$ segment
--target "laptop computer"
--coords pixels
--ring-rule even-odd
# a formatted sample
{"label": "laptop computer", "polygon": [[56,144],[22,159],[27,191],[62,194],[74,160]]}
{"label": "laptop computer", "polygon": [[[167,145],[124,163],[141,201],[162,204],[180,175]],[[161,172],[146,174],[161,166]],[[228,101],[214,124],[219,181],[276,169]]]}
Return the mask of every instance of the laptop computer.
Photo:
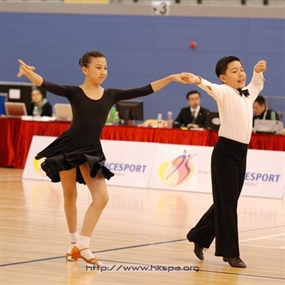
{"label": "laptop computer", "polygon": [[72,119],[72,112],[71,105],[69,104],[65,104],[57,103],[54,105],[54,109],[56,120],[61,121],[71,121]]}
{"label": "laptop computer", "polygon": [[7,117],[14,118],[20,118],[27,115],[27,112],[25,103],[19,102],[4,102],[5,108],[5,112]]}
{"label": "laptop computer", "polygon": [[282,134],[283,132],[283,122],[275,120],[261,120],[258,119],[254,120],[254,132],[259,133],[278,134]]}
{"label": "laptop computer", "polygon": [[219,130],[220,124],[219,113],[217,112],[208,112],[206,115],[206,128],[210,130]]}

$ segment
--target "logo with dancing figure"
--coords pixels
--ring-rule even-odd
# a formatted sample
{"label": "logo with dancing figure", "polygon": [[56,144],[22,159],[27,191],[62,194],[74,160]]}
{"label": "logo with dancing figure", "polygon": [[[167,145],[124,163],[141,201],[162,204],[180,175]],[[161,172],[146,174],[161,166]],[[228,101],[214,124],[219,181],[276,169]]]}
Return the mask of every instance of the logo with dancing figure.
{"label": "logo with dancing figure", "polygon": [[195,155],[187,154],[186,150],[185,149],[183,154],[173,159],[172,161],[164,162],[159,166],[159,175],[161,179],[166,185],[171,186],[176,186],[182,184],[186,182],[190,179],[194,172],[194,165],[190,161]]}
{"label": "logo with dancing figure", "polygon": [[41,165],[41,164],[44,160],[44,158],[43,158],[39,160],[34,159],[33,162],[33,167],[35,171],[38,175],[46,177],[46,173],[42,170]]}

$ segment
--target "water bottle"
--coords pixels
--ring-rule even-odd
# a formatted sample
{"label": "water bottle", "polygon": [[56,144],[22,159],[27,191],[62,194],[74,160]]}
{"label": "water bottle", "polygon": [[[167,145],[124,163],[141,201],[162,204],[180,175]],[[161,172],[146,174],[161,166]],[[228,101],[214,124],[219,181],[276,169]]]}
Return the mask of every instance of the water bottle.
{"label": "water bottle", "polygon": [[162,128],[162,115],[163,114],[159,113],[157,119],[157,128]]}
{"label": "water bottle", "polygon": [[168,111],[167,116],[167,128],[172,128],[173,122],[172,116],[172,112],[170,111]]}
{"label": "water bottle", "polygon": [[114,121],[114,125],[119,125],[119,112],[117,111],[115,112]]}
{"label": "water bottle", "polygon": [[40,116],[39,111],[37,106],[34,106],[33,112],[33,116],[35,117],[39,117]]}
{"label": "water bottle", "polygon": [[56,111],[55,105],[53,105],[52,110],[52,117],[55,118],[56,118],[56,114],[57,116]]}
{"label": "water bottle", "polygon": [[276,113],[273,111],[271,111],[271,120],[276,120]]}
{"label": "water bottle", "polygon": [[111,116],[111,112],[109,112],[106,122],[106,124],[111,125],[112,123]]}

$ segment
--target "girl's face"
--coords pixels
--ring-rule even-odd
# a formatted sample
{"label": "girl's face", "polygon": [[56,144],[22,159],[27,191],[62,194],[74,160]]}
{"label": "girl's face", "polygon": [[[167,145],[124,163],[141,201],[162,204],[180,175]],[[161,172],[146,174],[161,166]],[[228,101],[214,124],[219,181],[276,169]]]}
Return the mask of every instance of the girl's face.
{"label": "girl's face", "polygon": [[93,84],[102,84],[107,77],[108,72],[107,71],[107,62],[105,58],[103,57],[92,57],[91,61],[88,66],[89,67],[82,67],[82,70],[88,80],[92,81]]}
{"label": "girl's face", "polygon": [[40,104],[42,102],[43,98],[43,96],[39,90],[35,89],[33,90],[32,90],[31,94],[31,98],[32,102],[36,104]]}
{"label": "girl's face", "polygon": [[228,85],[236,89],[242,88],[245,86],[246,82],[246,74],[240,61],[233,61],[228,64],[225,74],[220,75],[220,79],[223,83]]}

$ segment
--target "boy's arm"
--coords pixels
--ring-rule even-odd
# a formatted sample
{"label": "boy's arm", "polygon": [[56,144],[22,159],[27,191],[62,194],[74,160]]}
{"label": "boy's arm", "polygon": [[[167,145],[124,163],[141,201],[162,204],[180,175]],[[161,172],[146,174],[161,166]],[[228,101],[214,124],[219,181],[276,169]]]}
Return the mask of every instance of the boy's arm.
{"label": "boy's arm", "polygon": [[188,77],[188,78],[187,82],[191,84],[195,84],[200,88],[210,95],[212,97],[220,104],[222,104],[222,96],[220,96],[222,92],[223,87],[222,85],[214,84],[202,78],[201,77],[191,73],[187,73]]}
{"label": "boy's arm", "polygon": [[258,73],[266,71],[267,65],[266,61],[264,60],[260,60],[254,67],[254,71]]}
{"label": "boy's arm", "polygon": [[263,88],[265,79],[264,80],[263,73],[266,69],[266,61],[264,60],[260,60],[254,67],[253,75],[251,81],[246,88],[249,90],[250,98],[253,103]]}

